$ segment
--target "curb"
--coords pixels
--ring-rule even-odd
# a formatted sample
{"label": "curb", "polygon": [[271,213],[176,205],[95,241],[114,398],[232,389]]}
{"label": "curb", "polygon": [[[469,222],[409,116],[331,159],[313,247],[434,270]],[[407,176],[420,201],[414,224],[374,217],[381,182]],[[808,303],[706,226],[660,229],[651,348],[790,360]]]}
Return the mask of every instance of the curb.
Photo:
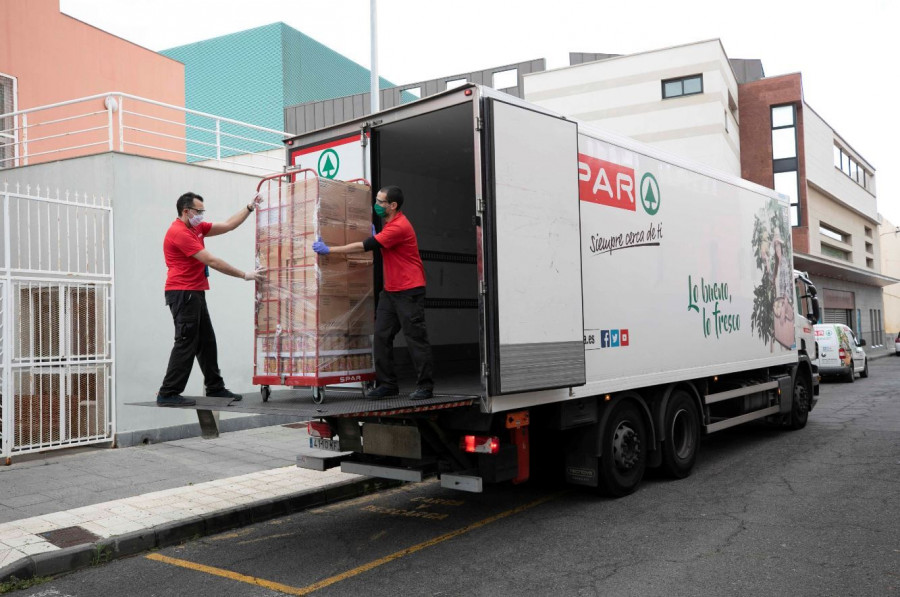
{"label": "curb", "polygon": [[237,528],[300,512],[308,509],[365,495],[402,484],[402,482],[366,477],[358,480],[346,481],[317,489],[264,500],[250,504],[168,523],[143,530],[103,539],[98,541],[29,556],[0,569],[0,582],[7,582],[15,579],[21,581],[44,576],[54,576],[148,551],[179,544],[189,540]]}

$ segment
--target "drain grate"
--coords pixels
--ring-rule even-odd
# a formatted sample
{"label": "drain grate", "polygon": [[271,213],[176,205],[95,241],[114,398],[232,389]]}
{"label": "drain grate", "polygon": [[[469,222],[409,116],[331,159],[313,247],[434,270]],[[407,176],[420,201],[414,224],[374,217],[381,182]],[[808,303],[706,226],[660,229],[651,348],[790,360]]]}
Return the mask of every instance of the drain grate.
{"label": "drain grate", "polygon": [[65,548],[88,543],[94,543],[102,538],[81,527],[77,526],[73,526],[38,534],[54,545],[61,548]]}

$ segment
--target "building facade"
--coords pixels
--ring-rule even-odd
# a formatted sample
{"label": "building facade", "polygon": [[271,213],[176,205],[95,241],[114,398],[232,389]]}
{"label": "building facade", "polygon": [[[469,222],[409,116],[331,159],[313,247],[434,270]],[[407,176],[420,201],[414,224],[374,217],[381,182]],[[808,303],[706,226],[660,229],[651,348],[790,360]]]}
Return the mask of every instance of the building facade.
{"label": "building facade", "polygon": [[[280,22],[164,50],[160,53],[184,63],[185,106],[190,109],[276,130],[284,130],[284,110],[286,106],[361,93],[370,88],[370,71],[301,32]],[[256,136],[245,132],[232,138],[226,151],[230,155],[259,151],[259,146],[252,141]],[[211,140],[207,136],[188,128],[189,155],[204,156],[203,146]],[[278,136],[260,134],[260,139],[269,142],[282,140]],[[381,87],[391,87],[391,83],[381,78]],[[229,128],[226,124],[223,130],[229,134]]]}
{"label": "building facade", "polygon": [[[184,66],[178,62],[61,13],[58,0],[4,0],[0,5],[0,114],[7,114],[109,92],[122,92],[149,98],[162,103],[184,106]],[[0,169],[23,164],[25,154],[31,164],[106,150],[108,120],[104,98],[29,114],[0,117]],[[156,107],[147,107],[147,115],[174,121],[166,126],[165,133],[183,137],[184,115],[171,114]],[[172,152],[183,151],[185,141],[177,139],[160,140],[160,149],[151,155],[171,158]],[[146,120],[142,126],[153,128],[152,121]]]}
{"label": "building facade", "polygon": [[790,196],[795,268],[809,273],[819,289],[824,322],[845,323],[867,342],[868,348],[885,346],[883,287],[898,281],[881,272],[880,217],[877,209],[875,168],[803,100],[802,74],[796,73],[748,82],[740,87],[739,105],[742,116],[741,149],[742,177]]}
{"label": "building facade", "polygon": [[740,176],[740,136],[738,102],[738,80],[719,39],[623,56],[605,54],[570,54],[572,66],[530,74],[524,78],[524,99],[565,115],[694,160],[734,175]]}

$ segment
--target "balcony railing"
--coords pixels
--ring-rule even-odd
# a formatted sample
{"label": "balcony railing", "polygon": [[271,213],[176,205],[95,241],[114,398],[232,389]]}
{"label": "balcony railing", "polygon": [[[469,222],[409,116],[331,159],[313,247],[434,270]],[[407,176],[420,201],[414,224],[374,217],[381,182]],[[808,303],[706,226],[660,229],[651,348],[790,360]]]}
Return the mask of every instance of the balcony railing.
{"label": "balcony railing", "polygon": [[108,151],[116,151],[252,173],[271,173],[283,171],[285,162],[282,140],[288,133],[120,92],[109,92],[33,108],[0,114],[0,169],[21,166]]}

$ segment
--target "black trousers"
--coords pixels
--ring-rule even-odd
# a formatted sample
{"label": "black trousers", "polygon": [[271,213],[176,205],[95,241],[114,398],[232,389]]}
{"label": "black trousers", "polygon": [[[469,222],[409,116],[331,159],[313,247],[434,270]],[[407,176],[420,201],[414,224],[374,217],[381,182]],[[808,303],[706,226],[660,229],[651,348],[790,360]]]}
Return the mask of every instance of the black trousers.
{"label": "black trousers", "polygon": [[376,312],[374,343],[374,349],[376,376],[379,385],[395,388],[399,388],[393,361],[393,342],[396,335],[402,328],[417,375],[417,388],[433,389],[433,359],[425,322],[425,288],[417,288],[399,292],[381,291]]}
{"label": "black trousers", "polygon": [[204,376],[204,382],[207,393],[224,389],[225,385],[220,373],[217,360],[217,343],[208,310],[204,291],[171,290],[165,292],[165,299],[173,317],[175,332],[174,344],[170,356],[165,378],[159,390],[159,395],[166,396],[179,395],[184,391],[196,357]]}

